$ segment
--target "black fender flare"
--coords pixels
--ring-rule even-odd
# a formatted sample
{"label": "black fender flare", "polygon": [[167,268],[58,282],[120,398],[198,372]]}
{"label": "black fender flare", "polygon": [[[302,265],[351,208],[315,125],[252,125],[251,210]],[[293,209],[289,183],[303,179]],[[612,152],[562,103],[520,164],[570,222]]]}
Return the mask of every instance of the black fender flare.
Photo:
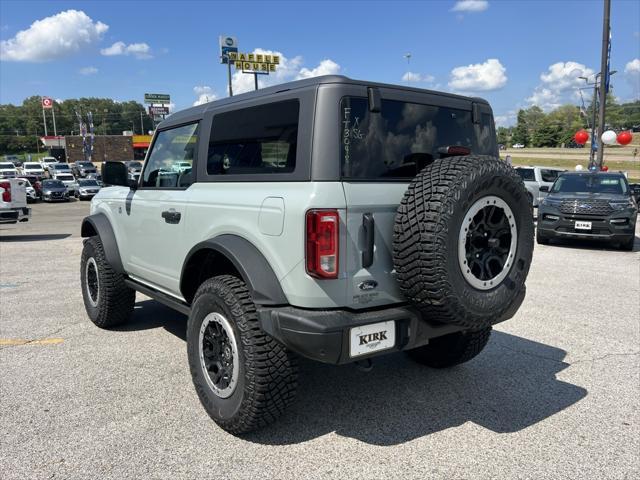
{"label": "black fender flare", "polygon": [[114,232],[112,227],[106,215],[102,213],[98,213],[86,217],[82,220],[81,235],[84,238],[95,236],[99,237],[105,253],[106,260],[116,272],[123,274],[125,273]]}
{"label": "black fender flare", "polygon": [[289,303],[272,268],[262,253],[250,242],[239,236],[231,234],[224,234],[196,244],[190,251],[186,257],[182,267],[180,282],[181,289],[184,284],[185,269],[193,255],[203,250],[211,250],[224,256],[231,262],[242,278],[252,295],[253,300],[256,304],[272,306],[277,305],[285,305]]}

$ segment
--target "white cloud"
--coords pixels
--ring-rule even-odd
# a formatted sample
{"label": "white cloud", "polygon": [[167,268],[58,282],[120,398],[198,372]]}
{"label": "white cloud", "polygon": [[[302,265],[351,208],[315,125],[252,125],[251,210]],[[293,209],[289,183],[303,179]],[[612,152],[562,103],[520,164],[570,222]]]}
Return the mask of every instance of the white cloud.
{"label": "white cloud", "polygon": [[640,73],[640,59],[638,58],[637,58],[631,61],[630,61],[626,64],[624,72],[627,74],[632,74],[639,75]]}
{"label": "white cloud", "polygon": [[296,79],[302,79],[325,75],[333,75],[338,73],[340,69],[340,65],[330,59],[322,60],[318,66],[312,69],[302,68],[299,73],[296,77]]}
{"label": "white cloud", "polygon": [[80,69],[79,69],[78,73],[80,73],[82,75],[92,75],[98,73],[98,69],[95,67],[91,66],[87,66]]}
{"label": "white cloud", "polygon": [[450,74],[450,80],[448,84],[451,89],[461,92],[469,92],[490,91],[502,88],[506,83],[508,79],[506,75],[506,68],[502,65],[498,59],[488,59],[486,62],[457,67],[452,70]]}
{"label": "white cloud", "polygon": [[632,91],[632,99],[635,100],[640,99],[640,59],[636,58],[626,64],[624,71],[626,79],[629,83],[631,87]]}
{"label": "white cloud", "polygon": [[[312,68],[303,67],[303,60],[301,56],[297,56],[292,58],[288,58],[278,51],[266,50],[258,48],[251,53],[266,55],[280,55],[280,63],[275,72],[268,75],[259,75],[259,87],[262,88],[294,80],[313,77],[319,75],[338,74],[341,67],[335,62],[329,59],[322,60],[316,67]],[[254,90],[254,75],[246,74],[236,70],[232,77],[233,91],[234,95]]]}
{"label": "white cloud", "polygon": [[193,89],[195,94],[198,96],[197,100],[192,105],[195,106],[210,102],[216,99],[217,97],[210,86],[195,86]]}
{"label": "white cloud", "polygon": [[579,97],[577,92],[577,88],[586,86],[584,80],[578,77],[593,77],[594,71],[582,64],[572,61],[558,62],[549,66],[547,71],[542,73],[540,76],[541,83],[535,88],[531,96],[525,100],[532,105],[537,105],[545,111],[549,111],[555,109],[565,103],[576,101]]}
{"label": "white cloud", "polygon": [[461,0],[457,1],[451,11],[458,12],[479,12],[484,11],[488,9],[489,5],[488,1],[484,0]]}
{"label": "white cloud", "polygon": [[12,39],[0,41],[0,59],[6,61],[33,62],[40,62],[52,60],[74,54],[100,40],[109,27],[101,22],[95,22],[82,11],[74,10],[67,10],[46,18],[34,21],[28,29],[20,31]]}
{"label": "white cloud", "polygon": [[502,115],[495,115],[494,119],[497,127],[508,127],[512,126],[516,124],[517,117],[517,113],[513,110],[512,110]]}
{"label": "white cloud", "polygon": [[138,59],[147,59],[152,58],[150,46],[146,43],[141,43],[125,44],[122,40],[114,43],[109,47],[100,50],[100,53],[105,56],[131,55]]}
{"label": "white cloud", "polygon": [[433,75],[417,73],[408,71],[402,77],[402,81],[412,83],[433,83],[435,79]]}

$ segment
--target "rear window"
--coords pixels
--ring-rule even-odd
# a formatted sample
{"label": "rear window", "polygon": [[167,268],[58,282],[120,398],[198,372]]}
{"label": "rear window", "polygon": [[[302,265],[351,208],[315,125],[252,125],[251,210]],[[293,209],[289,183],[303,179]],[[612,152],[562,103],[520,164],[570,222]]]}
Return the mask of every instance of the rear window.
{"label": "rear window", "polygon": [[0,163],[0,168],[3,169],[11,169],[15,168],[14,164],[10,163]]}
{"label": "rear window", "polygon": [[207,171],[209,175],[253,174],[290,173],[295,170],[299,116],[299,100],[291,100],[221,113],[214,116],[208,152]]}
{"label": "rear window", "polygon": [[516,171],[524,181],[535,181],[535,174],[533,169],[527,168],[517,168]]}
{"label": "rear window", "polygon": [[446,156],[439,150],[451,146],[467,147],[474,154],[496,155],[497,148],[491,114],[481,114],[481,125],[476,136],[470,111],[391,100],[382,100],[380,113],[369,112],[367,99],[358,97],[346,97],[342,99],[340,112],[342,177],[347,179],[372,180],[376,181],[412,178],[433,160]]}
{"label": "rear window", "polygon": [[543,169],[541,169],[540,172],[542,181],[547,182],[554,182],[562,172],[557,170]]}

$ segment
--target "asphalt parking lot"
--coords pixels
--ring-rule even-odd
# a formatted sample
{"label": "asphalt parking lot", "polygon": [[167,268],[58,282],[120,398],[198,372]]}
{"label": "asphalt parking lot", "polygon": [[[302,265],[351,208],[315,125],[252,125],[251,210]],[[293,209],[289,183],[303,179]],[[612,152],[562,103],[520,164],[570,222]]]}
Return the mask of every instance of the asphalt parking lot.
{"label": "asphalt parking lot", "polygon": [[381,358],[367,374],[351,366],[332,367],[303,360],[297,404],[274,426],[239,439],[217,428],[201,407],[192,385],[186,359],[185,317],[139,295],[132,321],[122,329],[107,331],[96,328],[85,316],[79,284],[80,219],[89,212],[89,203],[75,201],[68,204],[36,204],[30,223],[0,227],[0,408],[2,423],[0,442],[0,469],[2,479],[51,478],[343,478],[444,478],[450,479],[501,478],[639,478],[640,470],[640,237],[633,252],[616,251],[591,244],[536,246],[525,302],[515,318],[497,326],[487,349],[470,363],[445,371],[430,370],[412,363],[402,353]]}

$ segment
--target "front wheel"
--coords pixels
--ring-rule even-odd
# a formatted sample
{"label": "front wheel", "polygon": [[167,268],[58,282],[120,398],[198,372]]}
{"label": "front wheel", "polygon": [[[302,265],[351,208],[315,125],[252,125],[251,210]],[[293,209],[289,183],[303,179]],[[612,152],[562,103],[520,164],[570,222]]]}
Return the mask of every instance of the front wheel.
{"label": "front wheel", "polygon": [[107,261],[102,244],[99,237],[95,236],[85,241],[81,259],[81,282],[83,299],[88,316],[94,324],[101,328],[109,328],[126,322],[133,312],[135,300],[135,291],[126,286],[123,275],[115,271]]}
{"label": "front wheel", "polygon": [[492,329],[489,327],[478,331],[457,332],[432,339],[427,345],[411,350],[407,352],[410,358],[421,364],[434,368],[447,368],[467,362],[477,356],[484,348],[488,343]]}
{"label": "front wheel", "polygon": [[244,282],[230,275],[222,275],[205,281],[199,288],[195,296],[187,326],[187,352],[193,382],[201,402],[209,415],[219,426],[233,434],[242,434],[262,427],[276,420],[294,399],[297,381],[297,362],[292,353],[260,329],[255,306]]}

